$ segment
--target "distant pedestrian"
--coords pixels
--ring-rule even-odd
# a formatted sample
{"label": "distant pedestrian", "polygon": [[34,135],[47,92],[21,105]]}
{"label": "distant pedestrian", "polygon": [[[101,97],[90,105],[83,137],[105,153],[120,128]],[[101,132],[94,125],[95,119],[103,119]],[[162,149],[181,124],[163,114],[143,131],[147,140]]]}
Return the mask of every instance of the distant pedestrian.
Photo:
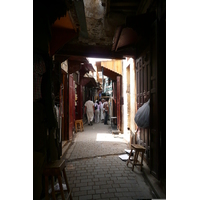
{"label": "distant pedestrian", "polygon": [[100,108],[100,118],[101,122],[104,122],[104,114],[103,103],[106,101],[103,99],[101,99]]}
{"label": "distant pedestrian", "polygon": [[109,106],[107,100],[103,103],[103,105],[105,116],[104,121],[104,125],[108,125],[107,121],[108,119],[109,110]]}
{"label": "distant pedestrian", "polygon": [[94,105],[95,109],[95,123],[99,123],[99,109],[100,111],[99,107],[100,109],[99,102],[97,99]]}
{"label": "distant pedestrian", "polygon": [[94,104],[92,100],[88,100],[87,102],[86,100],[85,107],[85,113],[87,114],[88,124],[89,125],[93,125],[94,111]]}
{"label": "distant pedestrian", "polygon": [[99,122],[101,122],[101,111],[102,103],[100,98],[99,103]]}

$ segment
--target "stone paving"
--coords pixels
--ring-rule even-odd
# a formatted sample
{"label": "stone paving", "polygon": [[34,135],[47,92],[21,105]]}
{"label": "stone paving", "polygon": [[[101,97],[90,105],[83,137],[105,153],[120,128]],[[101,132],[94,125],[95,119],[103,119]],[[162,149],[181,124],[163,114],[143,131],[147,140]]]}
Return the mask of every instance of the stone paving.
{"label": "stone paving", "polygon": [[[105,125],[102,123],[98,123],[100,124],[93,124],[93,126],[84,125],[84,132],[78,132],[75,136],[74,142],[68,151],[68,154],[66,155],[66,159],[71,160],[83,158],[89,158],[99,156],[111,155],[115,154],[119,155],[120,154],[124,154],[124,149],[128,148],[127,142],[123,139],[123,135],[113,135],[111,132],[111,126],[109,125]],[[70,152],[73,151],[72,153]]]}
{"label": "stone paving", "polygon": [[[104,125],[103,122],[92,126],[84,125],[84,132],[80,132],[76,133],[73,141],[64,158],[66,161],[66,170],[69,184],[72,191],[73,200],[94,199],[115,199],[119,200],[138,199],[150,199],[155,198],[151,188],[141,172],[139,167],[135,167],[133,172],[130,164],[127,168],[126,162],[122,161],[118,156],[125,153],[124,149],[129,149],[127,142],[123,139],[123,135],[112,135],[110,125]],[[62,199],[59,196],[58,199]]]}

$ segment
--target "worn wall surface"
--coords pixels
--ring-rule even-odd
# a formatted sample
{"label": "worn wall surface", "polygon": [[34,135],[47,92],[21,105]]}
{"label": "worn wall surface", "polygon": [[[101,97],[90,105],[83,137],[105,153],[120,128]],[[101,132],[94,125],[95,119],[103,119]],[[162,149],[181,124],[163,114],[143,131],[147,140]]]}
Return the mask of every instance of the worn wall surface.
{"label": "worn wall surface", "polygon": [[136,86],[134,60],[131,58],[125,58],[127,59],[123,61],[123,94],[124,104],[122,107],[122,124],[124,136],[126,140],[130,143],[135,143],[134,138],[135,140],[135,136],[134,133],[136,129],[136,125],[134,120],[136,109]]}
{"label": "worn wall surface", "polygon": [[125,16],[117,13],[115,14],[106,15],[106,7],[103,3],[102,5],[102,0],[83,0],[84,4],[86,21],[87,26],[88,38],[84,37],[79,37],[79,41],[86,43],[90,45],[111,45],[112,43],[113,36],[115,32],[117,26],[119,26],[124,23],[125,23]]}
{"label": "worn wall surface", "polygon": [[133,138],[132,139],[132,143],[135,143],[134,139],[135,137],[135,132],[136,128],[137,128],[134,120],[136,112],[136,84],[135,67],[135,61],[132,59],[129,60],[130,66],[130,81],[131,79],[130,84],[130,133],[131,133]]}

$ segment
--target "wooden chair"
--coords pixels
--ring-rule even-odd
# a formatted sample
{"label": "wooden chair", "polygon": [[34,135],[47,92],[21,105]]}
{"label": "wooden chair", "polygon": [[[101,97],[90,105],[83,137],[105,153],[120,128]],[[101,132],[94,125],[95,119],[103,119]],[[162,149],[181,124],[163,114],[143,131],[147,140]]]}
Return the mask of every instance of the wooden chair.
{"label": "wooden chair", "polygon": [[[131,144],[131,148],[132,147],[130,152],[128,161],[127,162],[127,167],[130,162],[132,165],[132,170],[134,170],[134,166],[138,166],[137,165],[141,166],[141,172],[142,170],[143,162],[143,158],[145,150],[146,149],[142,146],[137,144]],[[132,163],[130,159],[130,157],[131,159],[132,151],[135,150],[135,153],[134,158]],[[142,153],[141,162],[138,161],[138,154],[141,152]]]}
{"label": "wooden chair", "polygon": [[45,200],[49,200],[48,185],[49,185],[48,178],[51,177],[51,181],[52,193],[53,199],[56,199],[55,194],[55,192],[58,192],[54,190],[54,183],[53,176],[56,176],[58,179],[60,190],[59,189],[60,194],[61,192],[62,200],[65,200],[64,189],[63,191],[62,182],[61,176],[62,178],[62,171],[63,173],[65,182],[67,187],[68,195],[67,200],[70,196],[70,200],[72,200],[72,197],[70,188],[68,183],[66,174],[65,169],[66,165],[64,160],[57,160],[52,162],[46,165],[43,173],[45,177]]}
{"label": "wooden chair", "polygon": [[82,133],[83,130],[84,132],[83,123],[82,119],[78,120],[75,120],[75,128],[76,134],[79,129]]}

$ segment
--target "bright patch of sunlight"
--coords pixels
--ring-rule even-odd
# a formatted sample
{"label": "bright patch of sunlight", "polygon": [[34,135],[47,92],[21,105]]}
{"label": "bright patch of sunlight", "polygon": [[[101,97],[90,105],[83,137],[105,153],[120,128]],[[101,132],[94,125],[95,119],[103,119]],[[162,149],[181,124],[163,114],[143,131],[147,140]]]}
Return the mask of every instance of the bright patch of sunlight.
{"label": "bright patch of sunlight", "polygon": [[92,62],[103,61],[109,61],[113,59],[101,58],[86,58],[90,61],[88,62],[94,63]]}
{"label": "bright patch of sunlight", "polygon": [[117,135],[106,133],[97,133],[96,140],[96,141],[100,141],[115,142],[125,142],[123,140],[123,136],[121,135]]}
{"label": "bright patch of sunlight", "polygon": [[95,63],[99,61],[109,61],[113,59],[98,58],[87,58],[87,59],[89,62],[90,63],[94,66],[95,66]]}

